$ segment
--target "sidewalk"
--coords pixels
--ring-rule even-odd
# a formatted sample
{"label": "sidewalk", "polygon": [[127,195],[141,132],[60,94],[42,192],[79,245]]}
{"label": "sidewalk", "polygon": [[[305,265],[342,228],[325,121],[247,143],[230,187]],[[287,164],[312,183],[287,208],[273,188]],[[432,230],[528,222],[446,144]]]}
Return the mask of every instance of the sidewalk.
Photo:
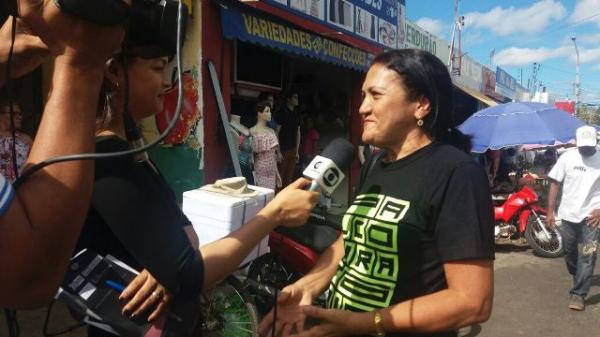
{"label": "sidewalk", "polygon": [[461,336],[467,337],[512,337],[516,336],[533,337],[563,337],[600,336],[600,267],[596,267],[595,274],[591,291],[586,302],[586,311],[579,312],[568,309],[569,290],[572,284],[572,279],[566,270],[564,258],[548,259],[535,257],[529,249],[521,252],[500,252],[496,254],[495,269],[495,297],[492,315],[489,321],[479,326],[461,330]]}

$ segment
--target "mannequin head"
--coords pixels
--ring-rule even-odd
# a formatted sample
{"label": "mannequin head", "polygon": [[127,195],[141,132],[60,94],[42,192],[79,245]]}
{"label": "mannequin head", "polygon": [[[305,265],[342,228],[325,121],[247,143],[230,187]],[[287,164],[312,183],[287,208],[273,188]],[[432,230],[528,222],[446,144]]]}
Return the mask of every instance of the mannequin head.
{"label": "mannequin head", "polygon": [[254,110],[256,112],[257,122],[258,125],[266,125],[267,122],[271,121],[272,116],[271,115],[271,108],[268,102],[267,101],[264,101],[257,103]]}

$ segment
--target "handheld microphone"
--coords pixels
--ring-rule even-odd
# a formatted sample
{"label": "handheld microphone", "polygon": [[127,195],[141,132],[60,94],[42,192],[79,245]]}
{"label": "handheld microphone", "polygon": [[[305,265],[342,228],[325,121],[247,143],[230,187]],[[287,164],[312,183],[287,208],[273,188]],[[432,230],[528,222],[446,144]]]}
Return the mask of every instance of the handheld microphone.
{"label": "handheld microphone", "polygon": [[303,172],[304,176],[313,180],[309,189],[311,191],[320,190],[327,195],[331,195],[345,177],[343,170],[349,169],[351,163],[354,155],[354,148],[352,144],[343,138],[336,138],[328,144],[321,154],[316,156],[309,164]]}

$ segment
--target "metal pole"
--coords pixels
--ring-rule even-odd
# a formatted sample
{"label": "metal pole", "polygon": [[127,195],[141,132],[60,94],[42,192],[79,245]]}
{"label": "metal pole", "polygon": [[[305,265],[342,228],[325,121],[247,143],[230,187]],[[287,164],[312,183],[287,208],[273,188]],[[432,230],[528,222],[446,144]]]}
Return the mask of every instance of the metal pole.
{"label": "metal pole", "polygon": [[578,49],[576,41],[576,37],[572,37],[571,40],[573,41],[575,49],[576,55],[576,70],[575,91],[575,116],[577,116],[578,112],[578,108],[580,100],[580,78],[579,67],[580,69],[579,54]]}

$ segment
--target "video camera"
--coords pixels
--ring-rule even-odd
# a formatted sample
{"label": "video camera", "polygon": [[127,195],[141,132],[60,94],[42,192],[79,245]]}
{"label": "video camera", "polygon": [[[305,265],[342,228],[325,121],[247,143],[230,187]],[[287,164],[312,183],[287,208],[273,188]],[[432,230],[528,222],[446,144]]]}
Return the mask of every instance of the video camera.
{"label": "video camera", "polygon": [[[102,26],[109,26],[124,23],[128,18],[128,44],[132,46],[151,46],[160,48],[167,54],[175,55],[177,43],[177,32],[178,0],[132,0],[131,7],[124,0],[54,0],[55,4],[64,12]],[[183,5],[181,38],[183,43],[188,14],[187,6]],[[17,0],[8,1],[9,14],[17,15]]]}

